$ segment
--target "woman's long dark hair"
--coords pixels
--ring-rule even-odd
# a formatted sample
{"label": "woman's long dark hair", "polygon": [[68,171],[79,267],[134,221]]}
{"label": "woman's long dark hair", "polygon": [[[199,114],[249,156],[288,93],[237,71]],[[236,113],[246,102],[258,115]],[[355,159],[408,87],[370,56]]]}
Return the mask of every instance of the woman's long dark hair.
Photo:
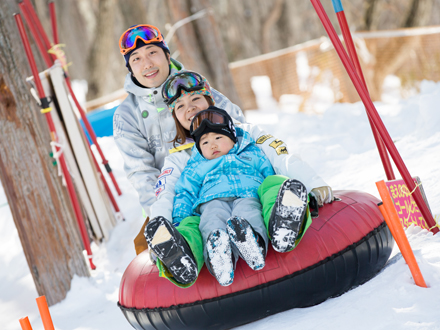
{"label": "woman's long dark hair", "polygon": [[[185,143],[187,138],[191,138],[190,132],[184,128],[178,120],[176,116],[176,111],[172,111],[172,116],[174,119],[176,127],[176,134],[175,138],[171,141],[170,141],[171,143],[172,141],[174,149],[176,147],[176,143],[180,144],[184,144]],[[214,106],[214,103],[211,97],[207,95],[203,95],[207,101],[209,105],[210,106]]]}

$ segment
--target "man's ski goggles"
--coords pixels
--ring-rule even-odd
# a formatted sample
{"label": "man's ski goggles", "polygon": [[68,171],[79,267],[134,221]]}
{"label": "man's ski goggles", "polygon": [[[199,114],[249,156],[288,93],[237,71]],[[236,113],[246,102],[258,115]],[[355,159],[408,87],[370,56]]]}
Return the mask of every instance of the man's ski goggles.
{"label": "man's ski goggles", "polygon": [[211,109],[207,109],[200,112],[196,114],[192,120],[190,127],[190,134],[194,136],[198,136],[198,133],[203,132],[204,128],[208,126],[212,128],[221,128],[229,126],[229,119],[220,112]]}
{"label": "man's ski goggles", "polygon": [[163,41],[163,37],[159,30],[155,27],[151,25],[138,25],[133,27],[132,27],[127,30],[122,34],[120,38],[119,43],[120,52],[124,55],[136,48],[136,43],[139,38],[146,44]]}
{"label": "man's ski goggles", "polygon": [[172,104],[181,94],[183,89],[187,92],[197,91],[203,89],[206,85],[204,79],[198,74],[194,72],[183,72],[175,75],[169,78],[165,83],[162,90],[162,95],[165,101],[168,106]]}

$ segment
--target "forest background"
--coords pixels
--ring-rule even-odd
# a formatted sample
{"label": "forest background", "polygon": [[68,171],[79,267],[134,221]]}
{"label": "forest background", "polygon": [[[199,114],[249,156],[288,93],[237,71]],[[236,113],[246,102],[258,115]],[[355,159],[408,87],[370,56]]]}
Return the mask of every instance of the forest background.
{"label": "forest background", "polygon": [[[118,48],[118,41],[122,32],[132,25],[141,24],[151,24],[158,27],[166,38],[175,22],[207,9],[207,14],[177,29],[169,43],[171,54],[183,63],[187,68],[200,72],[208,78],[216,88],[235,101],[240,104],[226,68],[220,69],[225,61],[232,62],[252,57],[285,48],[327,35],[310,1],[288,0],[92,0],[78,0],[76,1],[55,1],[60,41],[66,45],[65,50],[68,59],[72,64],[69,69],[72,79],[85,79],[88,83],[87,100],[95,99],[122,88],[127,70]],[[435,25],[440,25],[440,0],[351,0],[343,1],[344,11],[352,31],[371,31]],[[48,34],[52,35],[47,0],[34,0],[36,9]],[[328,13],[334,26],[339,26],[330,0],[321,2]]]}

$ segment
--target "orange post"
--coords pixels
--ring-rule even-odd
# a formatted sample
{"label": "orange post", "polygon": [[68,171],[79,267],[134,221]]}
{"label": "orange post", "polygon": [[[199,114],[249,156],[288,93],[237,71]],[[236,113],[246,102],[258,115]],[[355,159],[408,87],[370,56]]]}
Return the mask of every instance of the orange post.
{"label": "orange post", "polygon": [[422,275],[410,245],[402,226],[388,190],[384,181],[375,182],[383,202],[378,204],[380,210],[401,252],[410,270],[415,282],[417,286],[428,288]]}
{"label": "orange post", "polygon": [[45,330],[55,330],[53,324],[49,310],[45,296],[41,296],[37,298],[36,299],[37,303],[41,318],[42,318],[42,322]]}
{"label": "orange post", "polygon": [[22,330],[32,330],[32,328],[29,320],[27,316],[26,317],[19,319],[19,320]]}

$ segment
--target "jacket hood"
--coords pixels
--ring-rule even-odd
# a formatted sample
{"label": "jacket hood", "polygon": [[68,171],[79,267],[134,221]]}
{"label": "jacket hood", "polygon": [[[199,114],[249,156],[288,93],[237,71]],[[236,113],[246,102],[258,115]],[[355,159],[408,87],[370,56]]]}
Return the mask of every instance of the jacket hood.
{"label": "jacket hood", "polygon": [[[244,150],[248,145],[254,142],[250,134],[239,127],[235,127],[237,139],[238,141],[234,146],[228,153],[229,154],[238,154]],[[206,161],[206,160],[200,153],[195,145],[194,145],[192,149],[192,154],[188,164],[195,162],[197,162]]]}
{"label": "jacket hood", "polygon": [[[151,88],[145,88],[141,87],[134,83],[132,79],[132,75],[130,72],[126,74],[124,86],[125,91],[139,97],[149,96],[154,95],[159,97],[162,99],[161,95],[163,84],[157,87]],[[184,69],[183,65],[175,59],[171,58],[171,70],[170,75],[180,70]],[[149,103],[153,103],[152,101]]]}

